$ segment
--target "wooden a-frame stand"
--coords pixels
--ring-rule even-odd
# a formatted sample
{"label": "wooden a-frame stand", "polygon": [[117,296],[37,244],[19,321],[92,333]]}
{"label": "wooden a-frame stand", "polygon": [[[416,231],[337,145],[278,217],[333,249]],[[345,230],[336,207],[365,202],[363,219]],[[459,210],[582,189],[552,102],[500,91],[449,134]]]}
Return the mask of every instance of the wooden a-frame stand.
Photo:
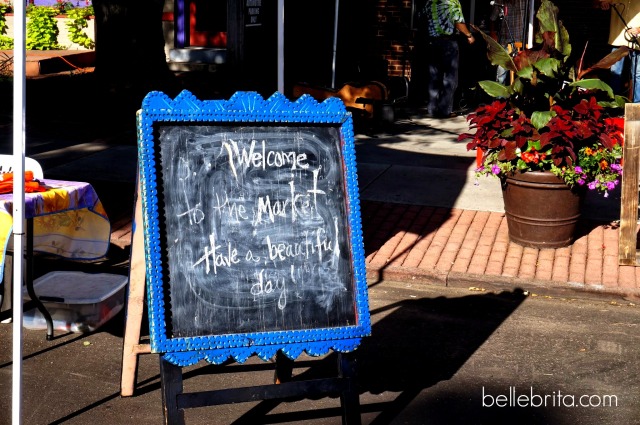
{"label": "wooden a-frame stand", "polygon": [[[343,425],[361,425],[359,395],[355,380],[355,361],[352,353],[338,353],[338,377],[303,381],[291,381],[293,361],[279,351],[276,357],[275,383],[271,385],[238,388],[196,393],[183,393],[182,368],[167,361],[160,355],[160,370],[162,389],[162,401],[166,424],[184,425],[184,409],[225,404],[260,400],[281,399],[303,396],[309,397],[319,395],[340,394]],[[145,293],[145,273],[144,234],[142,224],[141,194],[139,184],[135,196],[135,206],[131,252],[130,276],[126,312],[121,380],[121,396],[133,396],[135,388],[138,355],[151,353],[150,344],[140,344],[140,336],[143,317]]]}
{"label": "wooden a-frame stand", "polygon": [[131,246],[130,263],[129,288],[126,307],[126,318],[124,334],[121,380],[121,397],[132,396],[135,388],[138,355],[151,353],[150,344],[140,344],[140,336],[144,310],[145,288],[145,266],[144,237],[142,217],[141,190],[138,182],[134,203],[133,233]]}
{"label": "wooden a-frame stand", "polygon": [[268,385],[234,388],[194,393],[183,393],[182,368],[167,361],[160,355],[160,370],[162,390],[162,399],[165,423],[169,425],[184,425],[184,409],[261,400],[286,399],[301,397],[313,397],[323,395],[339,394],[341,405],[342,425],[361,425],[359,398],[359,393],[355,378],[355,361],[352,353],[337,353],[338,377],[299,381],[291,380],[293,365],[293,361],[280,352],[276,356],[276,383]]}

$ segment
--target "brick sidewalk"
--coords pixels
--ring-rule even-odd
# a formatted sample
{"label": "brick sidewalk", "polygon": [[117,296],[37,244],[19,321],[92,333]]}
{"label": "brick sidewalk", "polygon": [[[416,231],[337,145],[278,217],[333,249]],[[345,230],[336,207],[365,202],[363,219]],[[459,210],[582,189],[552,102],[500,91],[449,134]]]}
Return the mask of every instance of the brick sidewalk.
{"label": "brick sidewalk", "polygon": [[618,243],[619,229],[615,223],[580,222],[576,241],[569,247],[554,249],[525,248],[509,241],[504,213],[452,209],[365,201],[362,205],[362,217],[368,279],[375,281],[380,279],[494,290],[512,290],[517,287],[533,293],[578,293],[612,295],[635,299],[640,297],[640,268],[618,265]]}
{"label": "brick sidewalk", "polygon": [[[504,213],[443,208],[370,201],[361,201],[363,234],[365,246],[367,277],[370,282],[376,282],[383,279],[411,283],[423,283],[483,290],[511,290],[518,288],[532,293],[573,295],[590,294],[617,296],[635,300],[640,298],[640,267],[618,265],[618,243],[619,229],[615,223],[580,221],[578,228],[578,238],[571,246],[557,249],[543,249],[525,248],[509,241]],[[131,240],[131,219],[125,218],[112,223],[112,243],[121,248],[128,246]]]}

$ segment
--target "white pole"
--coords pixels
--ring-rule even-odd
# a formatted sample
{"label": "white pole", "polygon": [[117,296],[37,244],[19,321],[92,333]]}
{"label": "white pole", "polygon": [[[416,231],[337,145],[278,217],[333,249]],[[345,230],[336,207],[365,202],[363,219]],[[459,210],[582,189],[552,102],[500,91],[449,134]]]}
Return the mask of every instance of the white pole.
{"label": "white pole", "polygon": [[334,24],[333,47],[333,51],[332,70],[332,74],[331,89],[336,87],[335,81],[336,77],[336,67],[337,45],[338,26],[339,8],[339,0],[335,0]]}
{"label": "white pole", "polygon": [[284,0],[278,0],[278,4],[277,9],[278,9],[277,24],[277,70],[277,88],[280,93],[284,94],[284,11]]}
{"label": "white pole", "polygon": [[13,315],[12,394],[12,425],[20,425],[22,416],[22,369],[23,325],[22,284],[23,280],[24,224],[24,168],[25,146],[25,109],[26,79],[25,75],[26,61],[26,24],[25,1],[13,1],[14,11],[14,46],[13,69],[13,154],[14,158],[13,219],[14,248],[13,263],[13,300],[12,304]]}
{"label": "white pole", "polygon": [[528,25],[527,48],[529,49],[533,48],[533,35],[534,25],[535,5],[535,0],[530,0],[529,5],[529,12],[528,17],[529,15]]}

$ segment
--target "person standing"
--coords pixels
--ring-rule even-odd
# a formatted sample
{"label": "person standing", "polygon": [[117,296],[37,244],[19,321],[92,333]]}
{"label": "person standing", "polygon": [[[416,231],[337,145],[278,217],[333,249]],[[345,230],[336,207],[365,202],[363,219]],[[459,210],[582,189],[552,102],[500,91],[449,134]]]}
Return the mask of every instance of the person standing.
{"label": "person standing", "polygon": [[[525,23],[528,0],[504,0],[500,4],[493,2],[490,18],[490,33],[491,37],[503,46],[509,53],[514,54],[523,46],[523,41],[525,38]],[[496,81],[502,84],[509,84],[509,71],[499,66],[497,66]]]}
{"label": "person standing", "polygon": [[598,0],[602,9],[611,11],[609,38],[608,42],[614,50],[622,46],[626,46],[631,49],[629,55],[623,59],[615,63],[611,68],[611,73],[610,84],[615,94],[621,94],[624,82],[626,78],[623,73],[627,64],[630,68],[629,80],[632,86],[632,94],[630,97],[633,103],[640,102],[640,65],[638,60],[640,53],[640,1],[636,0]]}
{"label": "person standing", "polygon": [[427,0],[419,15],[420,20],[423,27],[422,31],[426,48],[428,77],[428,91],[427,112],[430,116],[443,118],[452,116],[453,112],[454,95],[458,85],[459,47],[456,38],[458,31],[471,44],[475,43],[475,38],[466,25],[459,0]]}

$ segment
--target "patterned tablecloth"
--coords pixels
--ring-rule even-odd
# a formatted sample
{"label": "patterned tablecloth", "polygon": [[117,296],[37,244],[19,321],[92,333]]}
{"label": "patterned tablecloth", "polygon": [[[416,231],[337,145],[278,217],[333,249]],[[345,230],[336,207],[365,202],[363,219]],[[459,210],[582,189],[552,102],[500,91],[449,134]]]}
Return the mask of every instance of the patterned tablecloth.
{"label": "patterned tablecloth", "polygon": [[[105,256],[109,248],[111,228],[109,220],[95,190],[89,183],[43,179],[42,184],[47,188],[45,192],[25,193],[25,218],[34,218],[33,247],[34,251],[55,255],[76,260],[94,260]],[[13,227],[13,194],[2,194],[0,200],[0,282],[4,273],[6,251],[12,249],[13,243],[12,231]]]}

